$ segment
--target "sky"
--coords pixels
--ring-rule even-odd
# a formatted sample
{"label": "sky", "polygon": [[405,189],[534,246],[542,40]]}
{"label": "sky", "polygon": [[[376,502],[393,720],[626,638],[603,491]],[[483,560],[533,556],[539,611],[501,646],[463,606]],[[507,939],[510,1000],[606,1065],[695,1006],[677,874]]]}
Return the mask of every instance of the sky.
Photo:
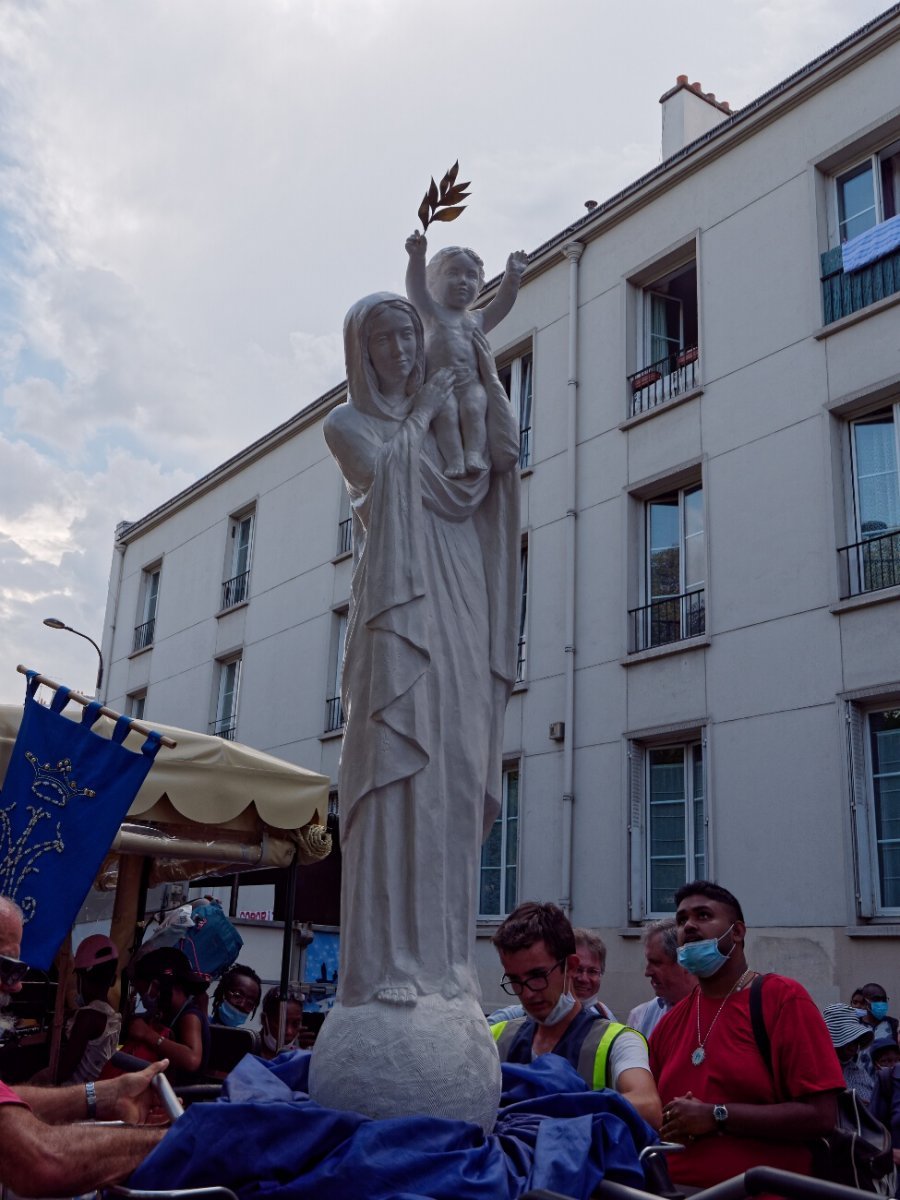
{"label": "sky", "polygon": [[79,690],[92,692],[98,658],[87,641],[42,625],[52,615],[100,642],[115,526],[145,514],[344,379],[340,330],[347,307],[372,290],[403,291],[406,241],[427,183],[459,159],[461,178],[472,180],[470,206],[457,223],[428,231],[431,249],[461,241],[478,249],[492,277],[514,248],[532,250],[660,161],[660,97],[682,72],[738,109],[889,6],[883,0],[582,0],[133,0],[0,0],[0,702],[19,702],[25,693],[19,661]]}

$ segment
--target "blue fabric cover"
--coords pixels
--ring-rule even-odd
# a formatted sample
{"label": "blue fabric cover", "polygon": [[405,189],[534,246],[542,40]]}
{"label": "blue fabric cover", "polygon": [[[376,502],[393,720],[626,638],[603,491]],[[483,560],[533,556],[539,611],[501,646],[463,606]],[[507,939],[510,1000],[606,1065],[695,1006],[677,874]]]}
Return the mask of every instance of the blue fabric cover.
{"label": "blue fabric cover", "polygon": [[658,1137],[627,1102],[613,1091],[589,1092],[575,1070],[563,1058],[549,1053],[528,1065],[503,1064],[503,1096],[494,1133],[486,1137],[475,1124],[432,1118],[373,1120],[355,1113],[321,1108],[306,1095],[309,1052],[288,1052],[269,1063],[248,1055],[226,1080],[224,1097],[214,1104],[193,1104],[131,1178],[130,1186],[146,1189],[226,1185],[243,1197],[357,1200],[514,1200],[533,1187],[586,1199],[604,1176],[635,1187],[644,1185],[637,1152]]}
{"label": "blue fabric cover", "polygon": [[37,685],[33,671],[29,674],[24,711],[0,798],[0,893],[13,898],[22,907],[25,919],[21,955],[31,966],[47,970],[73,922],[122,821],[151,766],[161,740],[154,732],[137,754],[121,745],[128,731],[131,719],[121,716],[109,740],[91,731],[102,707],[96,701],[85,708],[80,723],[61,716],[71,689],[59,688],[48,709],[32,698]]}
{"label": "blue fabric cover", "polygon": [[842,244],[842,256],[843,270],[848,273],[857,270],[885,256],[900,247],[900,214],[875,225],[870,229]]}

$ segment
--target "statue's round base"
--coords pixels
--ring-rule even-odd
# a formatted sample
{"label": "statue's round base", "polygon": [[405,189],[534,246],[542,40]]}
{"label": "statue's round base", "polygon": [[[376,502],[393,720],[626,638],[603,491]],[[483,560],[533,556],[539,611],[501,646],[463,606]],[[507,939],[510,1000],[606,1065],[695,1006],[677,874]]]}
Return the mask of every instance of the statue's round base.
{"label": "statue's round base", "polygon": [[324,1022],[313,1049],[309,1075],[309,1096],[323,1107],[355,1111],[374,1118],[432,1116],[473,1122],[489,1133],[495,1124],[501,1089],[501,1074],[498,1054],[483,1012],[473,996],[461,996],[448,1000],[438,995],[419,996],[415,1005],[394,1005],[375,1001],[349,1008],[336,1004]]}

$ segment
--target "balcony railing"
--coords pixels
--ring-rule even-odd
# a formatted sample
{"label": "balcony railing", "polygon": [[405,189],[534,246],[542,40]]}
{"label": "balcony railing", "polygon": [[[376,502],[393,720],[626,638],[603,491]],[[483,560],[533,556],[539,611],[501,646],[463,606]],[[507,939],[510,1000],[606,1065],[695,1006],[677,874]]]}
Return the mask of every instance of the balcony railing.
{"label": "balcony railing", "polygon": [[133,648],[133,652],[144,649],[152,644],[154,639],[155,617],[136,627],[134,633]]}
{"label": "balcony railing", "polygon": [[627,377],[631,388],[631,416],[646,411],[699,386],[699,349],[696,344],[679,350],[673,349],[666,357],[645,366]]}
{"label": "balcony railing", "polygon": [[249,570],[224,582],[222,586],[222,610],[242,603],[247,599],[249,591]]}
{"label": "balcony railing", "polygon": [[662,599],[628,611],[631,630],[631,653],[700,636],[705,633],[705,588]]}
{"label": "balcony railing", "polygon": [[823,323],[827,325],[900,291],[900,250],[896,250],[882,258],[856,271],[845,273],[843,269],[842,247],[838,246],[821,255],[821,274],[823,309]]}
{"label": "balcony railing", "polygon": [[522,682],[525,677],[526,653],[526,639],[523,637],[518,639],[517,650],[516,682]]}
{"label": "balcony railing", "polygon": [[524,428],[520,429],[520,448],[519,463],[520,469],[524,469],[530,466],[531,456],[530,446],[531,436],[531,427],[529,426]]}
{"label": "balcony railing", "polygon": [[332,732],[343,728],[345,723],[343,710],[341,702],[341,697],[337,695],[326,700],[326,721],[325,732]]}
{"label": "balcony railing", "polygon": [[338,530],[339,534],[338,545],[338,554],[350,553],[352,549],[352,518],[349,517],[339,522]]}
{"label": "balcony railing", "polygon": [[229,741],[235,741],[236,721],[233,715],[232,717],[218,719],[210,723],[209,730],[214,735]]}
{"label": "balcony railing", "polygon": [[838,549],[841,585],[841,599],[900,585],[900,530],[867,538],[861,541]]}

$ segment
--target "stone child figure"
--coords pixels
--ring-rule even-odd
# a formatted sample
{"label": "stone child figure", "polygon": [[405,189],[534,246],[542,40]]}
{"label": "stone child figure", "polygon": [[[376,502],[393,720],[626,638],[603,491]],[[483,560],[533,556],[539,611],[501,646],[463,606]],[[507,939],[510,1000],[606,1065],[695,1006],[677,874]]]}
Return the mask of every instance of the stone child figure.
{"label": "stone child figure", "polygon": [[427,240],[416,231],[405,241],[409,259],[406,277],[406,293],[420,315],[425,330],[428,379],[444,367],[452,369],[454,380],[454,398],[435,418],[433,427],[446,478],[455,479],[492,468],[488,446],[486,380],[482,380],[475,340],[476,332],[488,333],[512,310],[528,260],[525,251],[512,252],[495,298],[483,310],[470,310],[484,283],[483,260],[469,248],[446,247],[433,256],[426,269],[425,260]]}

